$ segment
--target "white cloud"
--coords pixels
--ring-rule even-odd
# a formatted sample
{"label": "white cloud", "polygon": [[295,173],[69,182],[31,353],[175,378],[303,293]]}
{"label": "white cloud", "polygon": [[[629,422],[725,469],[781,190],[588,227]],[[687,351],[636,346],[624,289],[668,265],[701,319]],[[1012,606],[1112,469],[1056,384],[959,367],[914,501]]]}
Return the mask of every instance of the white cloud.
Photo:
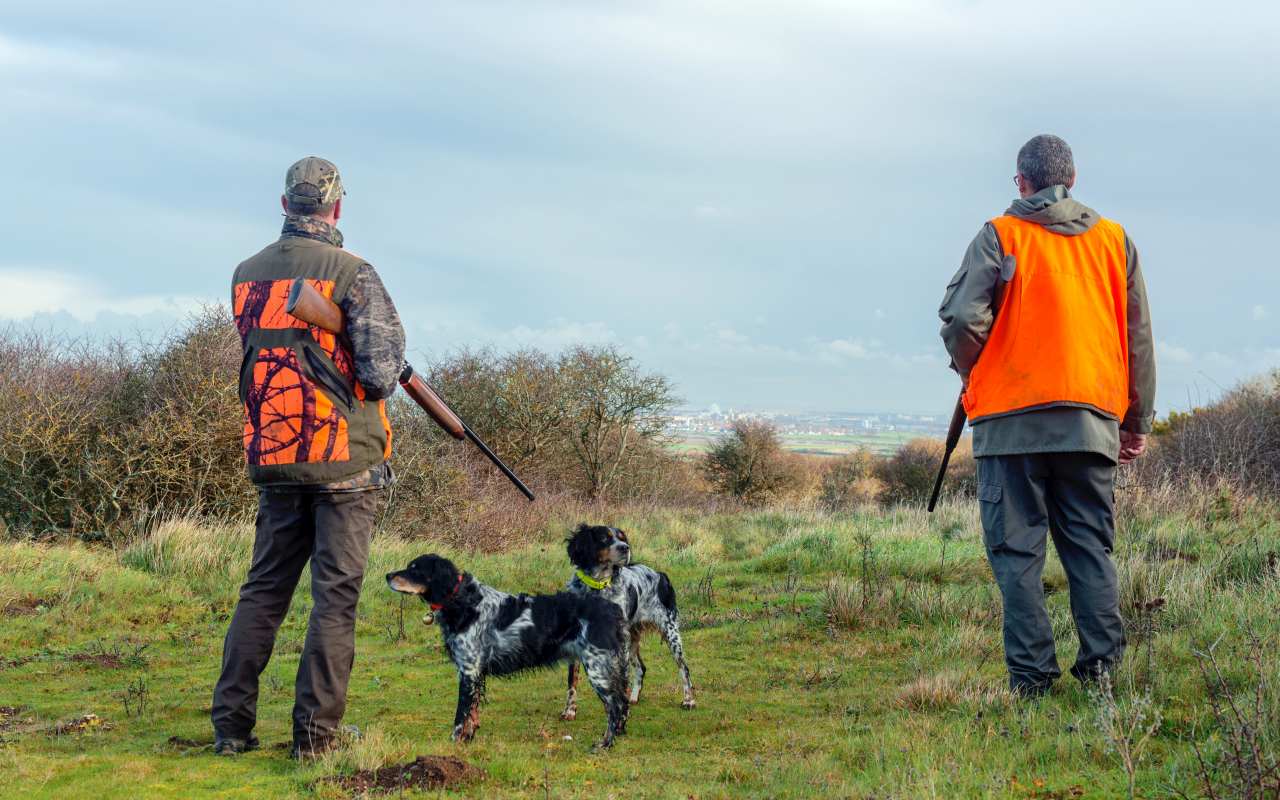
{"label": "white cloud", "polygon": [[519,348],[531,347],[554,353],[578,344],[607,344],[617,341],[617,334],[602,322],[579,322],[562,319],[554,319],[549,326],[543,327],[518,326],[497,335],[497,344],[504,347]]}
{"label": "white cloud", "polygon": [[872,357],[872,353],[862,340],[836,339],[827,344],[827,348],[833,353],[840,356],[856,359],[864,359]]}
{"label": "white cloud", "polygon": [[191,296],[147,294],[141,295],[112,295],[105,286],[96,281],[51,271],[31,268],[0,268],[0,284],[4,285],[10,297],[21,298],[18,303],[0,304],[0,319],[19,321],[30,319],[38,314],[65,312],[80,322],[93,322],[100,314],[109,313],[137,316],[158,313],[179,318],[218,301]]}
{"label": "white cloud", "polygon": [[745,335],[740,333],[734,329],[729,327],[723,327],[716,330],[715,335],[716,339],[723,343],[734,346],[745,346],[750,344],[750,339]]}
{"label": "white cloud", "polygon": [[1253,319],[1256,321],[1261,321],[1267,318],[1268,314],[1267,308],[1264,305],[1258,304],[1253,306],[1251,314]]}
{"label": "white cloud", "polygon": [[103,54],[95,49],[79,46],[74,49],[26,42],[0,34],[0,74],[22,71],[46,76],[52,73],[72,74],[77,76],[98,78],[109,77],[118,72],[120,65],[117,58]]}
{"label": "white cloud", "polygon": [[1187,349],[1172,344],[1163,340],[1157,340],[1156,347],[1157,359],[1178,364],[1185,364],[1193,362],[1195,359],[1193,354]]}

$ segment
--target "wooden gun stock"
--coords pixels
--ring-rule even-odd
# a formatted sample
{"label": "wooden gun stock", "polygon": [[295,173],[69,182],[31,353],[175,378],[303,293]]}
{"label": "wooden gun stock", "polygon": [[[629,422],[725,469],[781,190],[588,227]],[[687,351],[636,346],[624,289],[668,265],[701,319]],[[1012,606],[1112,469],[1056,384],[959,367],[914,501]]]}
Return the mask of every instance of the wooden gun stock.
{"label": "wooden gun stock", "polygon": [[454,438],[460,440],[466,438],[466,426],[461,420],[415,371],[406,381],[401,382],[401,387],[418,405],[424,409],[439,426]]}
{"label": "wooden gun stock", "polygon": [[[455,439],[468,439],[532,502],[535,498],[530,489],[485,444],[424,380],[410,366],[409,377],[400,381],[401,388],[445,431]],[[296,279],[291,286],[285,310],[297,319],[338,335],[343,335],[344,319],[342,309],[303,279]]]}

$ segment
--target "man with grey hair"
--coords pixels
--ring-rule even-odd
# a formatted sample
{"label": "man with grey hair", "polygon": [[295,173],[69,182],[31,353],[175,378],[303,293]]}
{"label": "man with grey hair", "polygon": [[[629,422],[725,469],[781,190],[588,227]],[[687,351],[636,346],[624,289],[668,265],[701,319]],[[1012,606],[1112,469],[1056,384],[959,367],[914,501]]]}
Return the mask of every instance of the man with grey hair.
{"label": "man with grey hair", "polygon": [[988,221],[970,244],[960,268],[947,287],[939,313],[944,343],[964,384],[963,402],[972,428],[985,547],[1004,602],[1003,638],[1011,690],[1026,697],[1044,695],[1060,675],[1041,578],[1049,536],[1067,573],[1072,614],[1081,644],[1071,674],[1084,682],[1118,665],[1125,645],[1115,567],[1110,557],[1114,538],[1114,478],[1117,464],[1127,464],[1142,455],[1154,417],[1155,365],[1148,304],[1137,251],[1122,227],[1075,200],[1070,193],[1077,175],[1069,145],[1058,136],[1042,135],[1030,139],[1018,152],[1015,182],[1020,196],[1003,215]]}

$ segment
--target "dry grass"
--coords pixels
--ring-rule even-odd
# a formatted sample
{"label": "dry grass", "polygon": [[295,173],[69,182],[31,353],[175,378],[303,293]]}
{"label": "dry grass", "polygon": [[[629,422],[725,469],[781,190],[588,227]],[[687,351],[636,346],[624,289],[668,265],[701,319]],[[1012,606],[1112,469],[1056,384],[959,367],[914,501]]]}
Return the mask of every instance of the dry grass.
{"label": "dry grass", "polygon": [[317,762],[318,772],[324,775],[346,774],[363,771],[371,771],[412,758],[413,744],[388,732],[378,725],[370,725],[357,736],[348,729],[342,729],[337,736],[338,744],[335,749],[323,755]]}
{"label": "dry grass", "polygon": [[219,595],[243,580],[254,538],[253,525],[247,521],[203,521],[187,517],[168,519],[156,525],[150,533],[138,537],[121,552],[120,559],[124,565],[167,579],[178,579],[194,593],[209,596]]}
{"label": "dry grass", "polygon": [[896,695],[896,703],[903,708],[913,712],[940,711],[961,706],[984,708],[993,707],[1012,707],[1016,701],[1012,694],[1000,685],[957,671],[944,671],[932,675],[922,676],[900,687]]}

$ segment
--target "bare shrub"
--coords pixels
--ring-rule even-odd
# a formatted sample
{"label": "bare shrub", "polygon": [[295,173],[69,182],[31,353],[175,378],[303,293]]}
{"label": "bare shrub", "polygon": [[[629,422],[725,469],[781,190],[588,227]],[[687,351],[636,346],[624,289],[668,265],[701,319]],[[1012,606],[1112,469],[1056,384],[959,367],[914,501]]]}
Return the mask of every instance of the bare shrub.
{"label": "bare shrub", "polygon": [[1203,740],[1193,734],[1192,742],[1196,757],[1196,772],[1206,797],[1212,800],[1235,798],[1242,800],[1260,800],[1280,797],[1280,760],[1276,755],[1280,739],[1280,703],[1276,699],[1274,682],[1277,671],[1274,643],[1266,642],[1251,630],[1246,630],[1244,643],[1230,663],[1245,665],[1249,675],[1242,681],[1233,681],[1228,677],[1218,656],[1218,643],[1194,652],[1205,690],[1202,702],[1209,715],[1208,734]]}
{"label": "bare shrub", "polygon": [[[611,347],[575,347],[556,357],[531,349],[504,355],[488,350],[464,350],[434,365],[429,378],[447,401],[505,459],[522,474],[578,492],[593,500],[607,496],[682,494],[685,482],[676,463],[678,457],[665,449],[663,436],[669,412],[677,400],[666,377],[644,372],[632,358]],[[661,485],[663,476],[670,473],[677,479],[674,486]]]}
{"label": "bare shrub", "polygon": [[1109,672],[1103,671],[1099,676],[1098,683],[1091,687],[1091,696],[1094,702],[1098,730],[1102,735],[1108,751],[1116,756],[1125,772],[1128,783],[1128,797],[1132,800],[1136,795],[1136,778],[1138,768],[1145,756],[1147,745],[1160,728],[1162,721],[1162,711],[1153,699],[1150,686],[1142,694],[1132,693],[1127,698],[1117,698]]}
{"label": "bare shrub", "polygon": [[822,506],[829,510],[848,510],[877,502],[885,490],[885,485],[876,475],[878,458],[867,449],[859,448],[855,452],[833,459],[822,477],[819,500]]}
{"label": "bare shrub", "polygon": [[1248,382],[1228,392],[1214,404],[1185,413],[1176,412],[1157,425],[1150,453],[1135,463],[1130,470],[1133,480],[1149,485],[1171,480],[1178,482],[1194,479],[1207,484],[1227,480],[1252,493],[1274,495],[1280,491],[1280,370]]}
{"label": "bare shrub", "polygon": [[[242,445],[243,415],[236,384],[243,351],[226,307],[213,307],[197,315],[174,334],[151,341],[86,341],[13,328],[0,332],[0,530],[21,535],[71,533],[88,540],[124,541],[177,514],[229,519],[248,517],[255,505],[254,491],[245,474]],[[490,351],[463,352],[438,364],[431,376],[447,399],[528,481],[540,498],[531,506],[472,447],[444,436],[419,408],[398,394],[387,403],[394,430],[392,465],[398,476],[378,523],[403,535],[432,535],[464,548],[491,550],[525,542],[542,531],[552,515],[578,503],[583,496],[597,502],[607,493],[624,502],[694,503],[707,489],[694,465],[664,447],[665,413],[675,400],[664,377],[643,372],[631,358],[610,348],[577,348],[557,357],[529,349],[501,356]]]}
{"label": "bare shrub", "polygon": [[38,533],[73,531],[85,538],[112,538],[133,525],[180,510],[222,515],[244,513],[253,503],[240,452],[241,416],[234,380],[240,361],[239,345],[225,309],[211,308],[194,317],[183,331],[157,342],[85,342],[41,333],[8,331],[0,335],[0,512],[11,527]]}
{"label": "bare shrub", "polygon": [[802,496],[807,487],[813,487],[812,474],[806,474],[804,459],[784,451],[775,425],[761,420],[741,419],[733,422],[731,431],[720,437],[704,457],[703,469],[708,481],[720,492],[756,506]]}
{"label": "bare shrub", "polygon": [[[874,474],[883,484],[882,501],[889,504],[924,504],[929,498],[944,451],[944,442],[932,439],[916,439],[909,442],[892,456],[879,462]],[[966,439],[952,454],[942,495],[971,497],[976,495],[976,462],[973,457],[970,443]]]}
{"label": "bare shrub", "polygon": [[540,475],[565,475],[573,467],[573,455],[567,439],[571,411],[564,378],[555,357],[530,348],[503,355],[487,349],[464,349],[434,364],[429,375],[430,381],[452,407],[497,452],[511,465],[523,473],[532,471]]}
{"label": "bare shrub", "polygon": [[666,429],[670,411],[678,401],[669,382],[663,375],[642,372],[632,358],[611,347],[576,347],[560,357],[559,369],[568,399],[570,446],[580,466],[583,489],[589,499],[602,498],[634,458],[641,444],[658,440]]}

